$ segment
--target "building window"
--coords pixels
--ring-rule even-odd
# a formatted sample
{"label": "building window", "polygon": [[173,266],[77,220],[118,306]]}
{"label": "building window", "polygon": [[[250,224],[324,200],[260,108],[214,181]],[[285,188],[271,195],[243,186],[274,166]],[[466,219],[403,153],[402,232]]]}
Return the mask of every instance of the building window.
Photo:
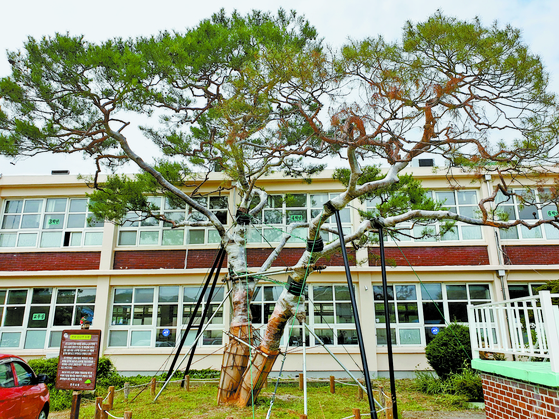
{"label": "building window", "polygon": [[[323,206],[328,200],[340,195],[336,193],[319,193],[317,194],[301,194],[269,195],[267,205],[260,214],[256,215],[251,221],[252,226],[248,233],[248,243],[275,243],[279,242],[288,225],[300,222],[308,222],[322,211]],[[289,243],[306,243],[308,228],[298,228],[293,230]],[[349,208],[345,208],[340,213],[344,234],[349,234],[351,230],[351,218]],[[336,234],[321,231],[321,236],[326,243],[338,239]],[[336,230],[336,222],[333,216],[323,224]]]}
{"label": "building window", "polygon": [[[113,293],[113,298],[111,324],[109,332],[109,347],[172,347],[176,345],[179,331],[186,327],[191,316],[201,288],[184,286],[161,286],[157,287],[144,287],[114,288]],[[198,345],[222,345],[223,315],[223,308],[221,308],[212,321]],[[185,343],[190,346],[195,339],[209,290],[206,292],[203,301]],[[207,317],[207,321],[212,316],[223,299],[224,292],[222,286],[215,290]]]}
{"label": "building window", "polygon": [[[392,285],[388,287],[388,309],[391,325],[391,338],[394,343],[398,345],[418,345],[422,344],[417,291],[415,285]],[[378,326],[386,323],[385,309],[383,299],[383,291],[382,286],[373,286],[375,305],[375,320],[377,324],[377,345],[385,345],[387,342],[386,327],[383,328]]]}
{"label": "building window", "polygon": [[[468,304],[481,304],[491,302],[490,288],[488,284],[457,284],[426,283],[422,284],[414,284],[392,285],[388,286],[389,311],[391,326],[391,337],[394,345],[427,345],[445,325],[451,322],[468,323],[467,308]],[[377,345],[387,345],[386,324],[382,286],[373,286],[377,340]]]}
{"label": "building window", "polygon": [[[309,285],[305,295],[305,310],[307,314],[307,324],[326,345],[351,345],[358,344],[352,308],[347,285]],[[268,322],[276,304],[285,287],[273,285],[263,285],[257,287],[251,303],[251,319],[255,329],[263,330]],[[289,346],[302,346],[302,327],[297,320],[291,319],[279,344],[284,346],[289,338]],[[319,344],[313,336],[309,336],[309,332],[305,329],[305,342],[306,346]]]}
{"label": "building window", "polygon": [[0,347],[4,348],[27,349],[43,349],[60,346],[62,330],[80,327],[80,320],[85,317],[89,321],[93,319],[96,293],[96,288],[33,288],[29,289],[0,289]]}
{"label": "building window", "polygon": [[[481,227],[458,222],[452,229],[446,232],[439,239],[436,236],[441,233],[441,223],[435,223],[427,226],[423,225],[413,225],[409,223],[403,223],[398,225],[401,234],[396,234],[396,238],[400,241],[412,241],[433,242],[438,240],[445,241],[482,240],[482,231]],[[471,218],[476,218],[476,211],[478,211],[478,203],[477,192],[473,190],[461,190],[457,191],[427,191],[435,201],[440,202],[450,211]],[[375,212],[377,205],[381,202],[381,198],[377,198],[367,201],[367,210]],[[426,232],[435,237],[430,236],[420,237]]]}
{"label": "building window", "polygon": [[[220,243],[220,236],[215,229],[207,227],[187,227],[173,228],[172,223],[162,221],[152,217],[148,217],[144,214],[130,212],[123,226],[119,228],[118,245],[123,246],[182,246],[186,244],[191,245],[210,243]],[[187,220],[194,222],[203,222],[208,220],[205,216],[185,204],[177,205],[162,197],[150,197],[149,201],[158,208],[158,213],[177,223]],[[228,221],[228,196],[208,196],[195,198],[201,205],[207,207],[225,226]]]}
{"label": "building window", "polygon": [[89,211],[87,198],[50,198],[46,199],[9,199],[5,201],[2,214],[0,233],[0,247],[39,248],[51,248],[89,246],[98,246],[102,245],[103,226],[104,222],[96,220]]}
{"label": "building window", "polygon": [[350,298],[349,290],[347,285],[314,285],[311,290],[312,308],[312,312],[309,316],[312,314],[312,324],[314,331],[326,345],[349,345],[358,344],[357,334],[355,328],[355,321],[353,315],[353,310]]}
{"label": "building window", "polygon": [[[549,189],[543,189],[541,194],[537,191],[531,191],[528,197],[526,190],[513,190],[514,193],[527,198],[525,203],[515,195],[507,197],[500,192],[498,194],[495,201],[497,211],[501,212],[507,220],[523,220],[527,222],[537,220],[547,220],[554,219],[558,212],[555,204],[545,201],[544,196],[551,194]],[[515,226],[508,229],[500,229],[499,233],[502,240],[514,240],[518,239],[523,240],[538,239],[559,240],[559,230],[549,224],[544,224],[531,229],[521,225]]]}
{"label": "building window", "polygon": [[539,294],[538,288],[545,284],[541,283],[521,284],[513,283],[508,283],[509,298],[512,299],[527,297],[537,295]]}

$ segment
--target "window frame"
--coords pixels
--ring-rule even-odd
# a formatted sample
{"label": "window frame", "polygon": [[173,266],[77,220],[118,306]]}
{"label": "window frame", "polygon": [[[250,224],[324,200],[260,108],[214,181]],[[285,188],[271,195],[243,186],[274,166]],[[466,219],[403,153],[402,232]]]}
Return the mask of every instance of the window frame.
{"label": "window frame", "polygon": [[[322,209],[324,203],[338,196],[340,193],[319,192],[313,193],[283,193],[279,192],[268,195],[268,200],[269,204],[263,211],[253,218],[246,243],[252,245],[259,244],[278,243],[283,233],[287,231],[288,224],[299,222],[308,222],[318,214]],[[348,206],[339,212],[342,218],[342,228],[345,235],[351,233],[352,227],[352,212]],[[292,234],[287,243],[294,244],[304,244],[308,235],[308,228],[298,228],[293,230]],[[266,222],[266,213],[277,211],[281,212],[281,223],[270,223]],[[305,205],[289,205],[289,196],[305,195]],[[295,212],[297,211],[304,212],[306,220],[288,220],[289,212]],[[321,231],[321,236],[326,243],[336,240],[338,236],[329,232]],[[337,230],[337,225],[333,215],[323,225],[332,229]],[[279,200],[282,206],[274,206],[274,200]],[[315,202],[312,197],[318,197]],[[278,233],[269,233],[274,231]]]}
{"label": "window frame", "polygon": [[[536,241],[541,240],[559,240],[559,230],[555,229],[552,225],[544,224],[531,229],[531,230],[521,225],[514,226],[508,229],[499,229],[499,236],[501,240],[509,240],[513,241],[522,240]],[[514,220],[520,219],[524,221],[536,221],[544,219],[544,208],[550,206],[555,206],[551,203],[545,205],[545,202],[541,202],[541,196],[538,190],[534,189],[533,191],[536,202],[534,205],[536,208],[537,218],[521,218],[521,212],[524,211],[520,209],[521,204],[516,195],[506,197],[499,193],[495,200],[497,210],[504,210],[509,213],[509,218],[510,220],[510,215],[514,215]],[[522,194],[526,189],[513,189],[514,194]],[[510,214],[511,208],[514,214]]]}
{"label": "window frame", "polygon": [[[180,285],[147,285],[145,286],[117,286],[111,288],[110,310],[107,347],[112,349],[125,348],[133,349],[142,348],[149,348],[174,347],[178,342],[184,327],[189,323],[184,318],[184,307],[193,305],[197,302],[185,301],[185,288],[197,289],[197,295],[202,288],[198,286]],[[214,347],[223,345],[222,332],[225,328],[224,307],[220,308],[222,323],[215,322],[215,318],[204,332],[204,337],[198,341],[198,345],[205,347]],[[139,306],[148,306],[152,306],[152,320],[150,325],[134,325],[134,307]],[[176,317],[174,325],[160,325],[158,321],[159,307],[177,305]],[[114,310],[115,306],[125,306],[130,304],[130,319],[129,324],[113,324]],[[135,302],[136,289],[153,289],[153,298],[151,303]],[[178,296],[176,301],[161,301],[161,288],[178,287]],[[149,345],[133,345],[133,332],[150,332]],[[132,290],[131,302],[115,302],[116,290]],[[167,328],[174,337],[172,344],[158,344],[159,333],[166,338],[163,332]],[[211,306],[218,306],[222,300],[217,301],[220,295],[223,296],[224,287],[217,287],[211,302]],[[122,337],[126,331],[126,344],[111,344],[111,338],[119,332]],[[187,338],[186,345],[194,338],[199,327],[195,322],[191,331],[192,337]],[[206,304],[206,297],[209,291],[207,290],[197,316],[200,318]],[[221,339],[221,343],[208,343],[209,339],[213,342]],[[210,310],[207,319],[211,317],[214,310]],[[216,333],[222,334],[215,338]],[[170,343],[172,341],[164,340]]]}
{"label": "window frame", "polygon": [[[440,237],[431,237],[417,238],[411,237],[401,234],[396,234],[395,238],[402,242],[423,243],[440,243],[468,241],[484,241],[484,236],[483,229],[479,226],[473,226],[466,223],[457,222],[452,229]],[[474,212],[478,206],[478,189],[465,189],[455,190],[437,189],[426,192],[430,193],[433,200],[437,201],[437,194],[453,193],[454,203],[447,204],[443,203],[444,207],[454,207],[453,212],[463,215],[470,212],[466,210],[472,208]],[[436,222],[429,225],[419,225],[413,226],[413,223],[405,222],[398,225],[399,229],[406,231],[406,234],[415,235],[420,235],[423,230],[433,229],[437,236],[440,232],[441,222]],[[463,228],[477,228],[479,231],[479,236],[471,239],[465,237]],[[472,191],[475,195],[474,203],[460,203],[460,194],[471,193]],[[377,199],[370,199],[366,201],[366,207],[367,211],[375,210],[377,203]],[[388,236],[389,243],[393,241],[392,237]],[[455,234],[456,238],[452,238],[451,234]],[[454,229],[456,233],[452,233]]]}
{"label": "window frame", "polygon": [[[397,311],[394,311],[396,321],[393,322],[391,317],[392,345],[400,347],[414,347],[425,346],[434,337],[428,336],[427,329],[437,329],[436,333],[453,321],[450,310],[449,303],[468,304],[481,304],[494,301],[493,291],[490,282],[426,282],[425,285],[434,284],[441,284],[441,298],[436,299],[423,297],[423,283],[399,283],[389,284],[389,295],[391,286],[414,286],[415,290],[418,314],[418,322],[412,323],[400,323],[398,317]],[[433,303],[441,302],[445,319],[438,323],[425,323],[424,303]],[[420,329],[420,343],[404,344],[400,343],[400,329]],[[383,305],[382,293],[377,300],[373,295],[373,300],[375,315],[375,326],[377,338],[377,347],[383,347],[387,344],[379,344],[379,330],[386,330],[386,323],[378,320],[377,313],[377,304]],[[466,286],[466,299],[454,298],[449,298],[448,293],[448,286]],[[473,298],[470,288],[479,285],[485,286],[489,293],[489,299]],[[373,283],[373,290],[377,287],[382,287],[377,283]],[[388,304],[396,302],[396,308],[398,300],[391,299]],[[467,320],[458,322],[461,324],[467,324]]]}
{"label": "window frame", "polygon": [[[53,348],[59,348],[62,331],[66,329],[79,329],[81,326],[77,318],[78,308],[92,306],[93,314],[95,311],[96,287],[32,287],[28,288],[2,288],[0,291],[7,291],[4,300],[0,302],[0,345],[4,338],[4,334],[8,333],[19,333],[18,346],[0,346],[0,348],[9,348],[12,350],[47,350]],[[5,315],[7,306],[17,307],[21,307],[24,311],[21,324],[16,326],[5,326]],[[31,326],[30,322],[35,321],[31,318],[33,309],[42,307],[48,307],[48,316],[45,316],[46,326],[36,327]],[[71,306],[71,314],[70,324],[55,325],[56,308],[64,306]],[[35,289],[51,289],[50,302],[43,302],[33,303],[33,293]],[[9,304],[7,299],[10,291],[27,291],[25,303]],[[73,302],[66,302],[58,303],[57,300],[59,292],[65,290],[74,290]],[[79,290],[94,290],[93,297],[93,302],[78,302]],[[28,347],[27,342],[29,337],[30,342],[35,342],[37,338],[32,336],[31,332],[44,332],[43,341],[43,346],[32,346]],[[54,342],[59,344],[50,344]]]}
{"label": "window frame", "polygon": [[[7,198],[3,199],[0,216],[0,249],[48,249],[90,247],[102,247],[102,242],[104,222],[95,220],[93,215],[89,209],[89,199],[85,197],[39,197],[23,198]],[[36,211],[24,212],[27,204],[35,201],[41,201],[40,209]],[[36,216],[37,226],[24,227],[24,220],[26,216]],[[19,217],[17,227],[8,228],[4,226],[8,217]],[[16,213],[8,210],[10,203],[21,201],[21,208]],[[77,217],[83,217],[83,227],[71,226],[71,219]],[[82,211],[72,210],[72,205],[78,201],[85,201],[85,207]],[[29,235],[35,235],[34,242],[20,245],[20,242]],[[59,237],[54,239],[58,244],[46,242],[48,236],[58,233]],[[56,200],[65,200],[64,210],[56,209]],[[49,209],[49,202],[53,203],[54,208]],[[13,245],[8,241],[13,236]],[[62,217],[62,226],[58,226]],[[46,227],[53,224],[54,228]],[[51,218],[58,215],[60,218]]]}
{"label": "window frame", "polygon": [[[211,227],[186,226],[173,229],[171,224],[151,217],[141,221],[142,215],[136,212],[131,212],[126,216],[129,220],[119,227],[117,233],[117,247],[144,247],[153,246],[166,248],[204,245],[211,244],[218,244],[221,240],[215,228]],[[176,215],[178,221],[186,220],[189,217],[198,217],[201,221],[206,218],[193,208],[185,204],[184,208],[172,206],[166,198],[162,196],[154,196],[147,199],[159,208],[157,213],[161,215],[168,214],[172,214]],[[229,212],[229,195],[210,195],[196,198],[197,201],[205,200],[201,204],[207,207],[213,213],[221,217],[225,216],[226,223],[223,225],[229,225],[230,221]],[[173,232],[174,236],[178,231],[182,232],[182,243],[177,242],[165,243],[164,236]],[[191,242],[191,233],[202,234],[202,242]],[[157,239],[142,243],[142,233],[146,237],[150,235],[154,237],[157,232]],[[216,200],[223,200],[226,205],[225,207],[212,208]],[[122,237],[127,234],[129,235],[134,234],[134,239],[129,242],[123,242]]]}

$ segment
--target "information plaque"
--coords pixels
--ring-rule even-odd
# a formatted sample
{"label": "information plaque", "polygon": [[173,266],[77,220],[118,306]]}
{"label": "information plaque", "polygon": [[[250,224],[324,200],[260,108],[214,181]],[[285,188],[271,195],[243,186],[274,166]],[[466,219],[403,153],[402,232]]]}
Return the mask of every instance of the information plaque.
{"label": "information plaque", "polygon": [[101,337],[101,330],[77,329],[79,330],[64,330],[62,334],[56,383],[56,388],[60,389],[75,390],[94,390],[96,383],[96,375]]}

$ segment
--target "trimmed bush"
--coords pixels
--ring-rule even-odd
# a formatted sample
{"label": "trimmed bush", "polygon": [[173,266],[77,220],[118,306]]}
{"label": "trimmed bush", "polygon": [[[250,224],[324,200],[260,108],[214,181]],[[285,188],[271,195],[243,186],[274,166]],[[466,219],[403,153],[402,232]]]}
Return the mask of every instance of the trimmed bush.
{"label": "trimmed bush", "polygon": [[471,347],[468,327],[454,323],[441,330],[431,342],[426,347],[426,357],[429,364],[441,379],[445,379],[450,375],[460,372],[464,368],[469,368],[471,365],[470,359],[471,355]]}
{"label": "trimmed bush", "polygon": [[53,386],[55,382],[57,373],[58,361],[58,356],[57,358],[41,359],[33,359],[28,362],[29,365],[34,371],[37,375],[44,375],[48,376],[50,385]]}

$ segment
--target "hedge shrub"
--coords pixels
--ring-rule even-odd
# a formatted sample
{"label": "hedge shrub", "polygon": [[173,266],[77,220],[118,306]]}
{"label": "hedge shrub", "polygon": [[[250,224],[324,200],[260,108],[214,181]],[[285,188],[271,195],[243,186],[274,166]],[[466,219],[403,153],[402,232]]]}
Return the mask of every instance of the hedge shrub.
{"label": "hedge shrub", "polygon": [[429,364],[441,379],[445,379],[452,374],[458,373],[464,368],[469,368],[471,365],[471,348],[469,331],[469,327],[454,323],[441,330],[431,342],[426,347],[426,357]]}

